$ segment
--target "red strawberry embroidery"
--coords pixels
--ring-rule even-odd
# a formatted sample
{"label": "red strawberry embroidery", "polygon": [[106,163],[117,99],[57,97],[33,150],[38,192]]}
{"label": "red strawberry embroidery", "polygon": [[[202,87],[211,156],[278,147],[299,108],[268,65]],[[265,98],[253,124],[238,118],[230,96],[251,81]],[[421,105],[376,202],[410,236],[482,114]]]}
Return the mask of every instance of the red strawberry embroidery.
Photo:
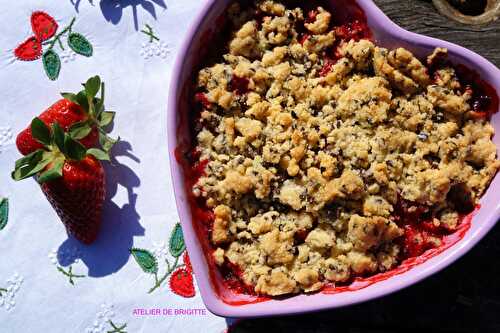
{"label": "red strawberry embroidery", "polygon": [[[25,61],[32,61],[41,57],[44,70],[50,80],[57,80],[61,69],[61,59],[57,51],[57,46],[64,51],[63,38],[71,50],[77,54],[87,57],[93,56],[93,47],[86,37],[79,33],[72,30],[76,17],[73,17],[69,24],[58,33],[58,25],[55,19],[47,13],[40,11],[36,11],[32,13],[30,20],[34,35],[17,47],[14,51],[16,58]],[[48,45],[44,51],[42,47]]]}
{"label": "red strawberry embroidery", "polygon": [[25,61],[31,61],[39,58],[42,54],[42,46],[40,41],[35,37],[30,37],[25,41],[18,46],[14,51],[15,56],[19,59]]}
{"label": "red strawberry embroidery", "polygon": [[174,271],[170,277],[170,282],[169,280],[171,290],[175,293],[181,296],[186,298],[195,296],[195,291],[193,281],[193,276],[190,271],[184,268],[180,268]]}
{"label": "red strawberry embroidery", "polygon": [[53,36],[57,32],[58,25],[54,18],[44,12],[40,11],[34,11],[31,17],[31,23],[32,29],[34,33],[38,40],[43,41],[47,40]]}
{"label": "red strawberry embroidery", "polygon": [[185,268],[188,272],[192,273],[192,267],[191,263],[190,258],[187,251],[185,251],[183,256],[183,260],[185,267]]}

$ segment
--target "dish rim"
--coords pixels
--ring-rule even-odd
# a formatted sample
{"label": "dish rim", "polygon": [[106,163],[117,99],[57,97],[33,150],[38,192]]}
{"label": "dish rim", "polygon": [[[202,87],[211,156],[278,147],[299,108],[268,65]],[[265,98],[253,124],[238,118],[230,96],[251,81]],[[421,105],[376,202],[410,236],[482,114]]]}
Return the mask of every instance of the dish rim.
{"label": "dish rim", "polygon": [[[500,202],[491,210],[480,209],[472,219],[472,223],[480,218],[484,220],[478,227],[469,229],[464,237],[455,244],[438,255],[405,272],[365,288],[334,295],[320,294],[309,295],[299,294],[283,300],[272,299],[266,302],[243,305],[229,305],[219,298],[212,283],[206,258],[198,246],[197,236],[193,228],[190,208],[185,199],[184,177],[182,167],[176,160],[175,151],[178,145],[177,134],[178,125],[177,100],[181,93],[182,87],[179,80],[182,76],[185,56],[190,50],[191,45],[206,16],[220,0],[205,0],[189,29],[178,52],[171,77],[168,101],[167,118],[167,131],[170,169],[175,199],[180,221],[184,232],[184,236],[201,296],[208,310],[219,316],[240,318],[285,315],[318,311],[352,305],[385,296],[415,284],[447,267],[465,254],[474,246],[493,228],[500,218]],[[357,0],[358,4],[365,13],[370,29],[376,34],[389,36],[395,40],[415,45],[418,49],[440,47],[446,47],[450,53],[467,62],[466,66],[476,65],[482,72],[481,78],[493,86],[499,95],[500,91],[500,70],[485,58],[461,46],[445,41],[407,31],[395,23],[378,8],[372,0]],[[486,193],[490,192],[492,187],[500,188],[500,177],[497,173]],[[308,301],[305,306],[302,301]],[[351,297],[345,297],[347,293]]]}

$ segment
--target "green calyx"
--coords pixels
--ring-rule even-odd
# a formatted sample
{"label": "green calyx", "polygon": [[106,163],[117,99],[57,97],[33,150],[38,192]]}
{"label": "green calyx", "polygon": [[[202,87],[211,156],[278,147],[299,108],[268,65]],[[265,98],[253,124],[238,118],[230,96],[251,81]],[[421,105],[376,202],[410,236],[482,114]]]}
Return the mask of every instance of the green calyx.
{"label": "green calyx", "polygon": [[[109,111],[105,111],[104,105],[105,89],[105,84],[101,80],[99,76],[95,76],[88,79],[86,83],[83,84],[84,89],[76,94],[72,93],[61,93],[62,97],[72,102],[81,106],[88,116],[87,120],[73,124],[69,129],[70,136],[77,140],[85,138],[92,130],[93,126],[97,127],[99,134],[99,141],[104,151],[108,153],[115,143],[119,141],[120,138],[116,139],[109,137],[105,129],[112,123],[116,112]],[[100,97],[96,97],[99,92],[100,92]]]}
{"label": "green calyx", "polygon": [[40,184],[62,177],[62,172],[65,161],[69,160],[80,161],[89,155],[93,156],[100,160],[110,160],[109,155],[106,151],[95,148],[87,149],[70,133],[65,133],[58,123],[53,123],[50,129],[38,118],[34,118],[31,124],[31,129],[33,137],[43,145],[43,148],[37,150],[27,155],[16,161],[14,170],[11,175],[14,180],[18,181],[38,174],[37,180]]}

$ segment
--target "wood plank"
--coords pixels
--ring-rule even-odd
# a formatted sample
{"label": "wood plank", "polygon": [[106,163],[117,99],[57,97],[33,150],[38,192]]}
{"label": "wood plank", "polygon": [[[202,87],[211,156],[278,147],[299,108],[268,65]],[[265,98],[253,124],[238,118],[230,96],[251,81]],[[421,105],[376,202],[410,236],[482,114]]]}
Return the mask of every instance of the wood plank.
{"label": "wood plank", "polygon": [[438,13],[430,1],[416,0],[407,1],[395,0],[373,0],[377,5],[396,23],[408,30],[455,43],[470,49],[480,54],[488,59],[500,68],[500,19],[485,26],[471,26],[458,23],[443,16]]}

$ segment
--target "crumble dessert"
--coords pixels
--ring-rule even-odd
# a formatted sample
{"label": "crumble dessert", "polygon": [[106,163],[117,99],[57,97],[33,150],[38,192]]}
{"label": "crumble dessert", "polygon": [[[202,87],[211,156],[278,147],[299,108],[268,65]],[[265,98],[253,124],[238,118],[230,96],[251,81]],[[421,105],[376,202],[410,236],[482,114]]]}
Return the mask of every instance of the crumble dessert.
{"label": "crumble dessert", "polygon": [[211,254],[217,266],[230,268],[253,293],[272,296],[320,290],[325,284],[347,283],[355,277],[371,275],[390,270],[406,258],[420,255],[426,250],[440,245],[442,236],[455,231],[463,215],[472,211],[500,166],[492,139],[494,133],[486,109],[493,101],[487,96],[478,97],[478,87],[464,83],[458,70],[446,61],[447,49],[438,48],[422,62],[404,48],[389,50],[375,45],[364,22],[356,21],[339,26],[335,21],[333,13],[319,6],[308,12],[298,8],[288,8],[282,3],[268,0],[256,2],[250,9],[235,3],[228,10],[234,29],[224,55],[211,66],[202,69],[198,74],[196,99],[200,108],[196,129],[198,163],[204,165],[204,173],[191,190],[214,214],[209,236],[213,250]]}

